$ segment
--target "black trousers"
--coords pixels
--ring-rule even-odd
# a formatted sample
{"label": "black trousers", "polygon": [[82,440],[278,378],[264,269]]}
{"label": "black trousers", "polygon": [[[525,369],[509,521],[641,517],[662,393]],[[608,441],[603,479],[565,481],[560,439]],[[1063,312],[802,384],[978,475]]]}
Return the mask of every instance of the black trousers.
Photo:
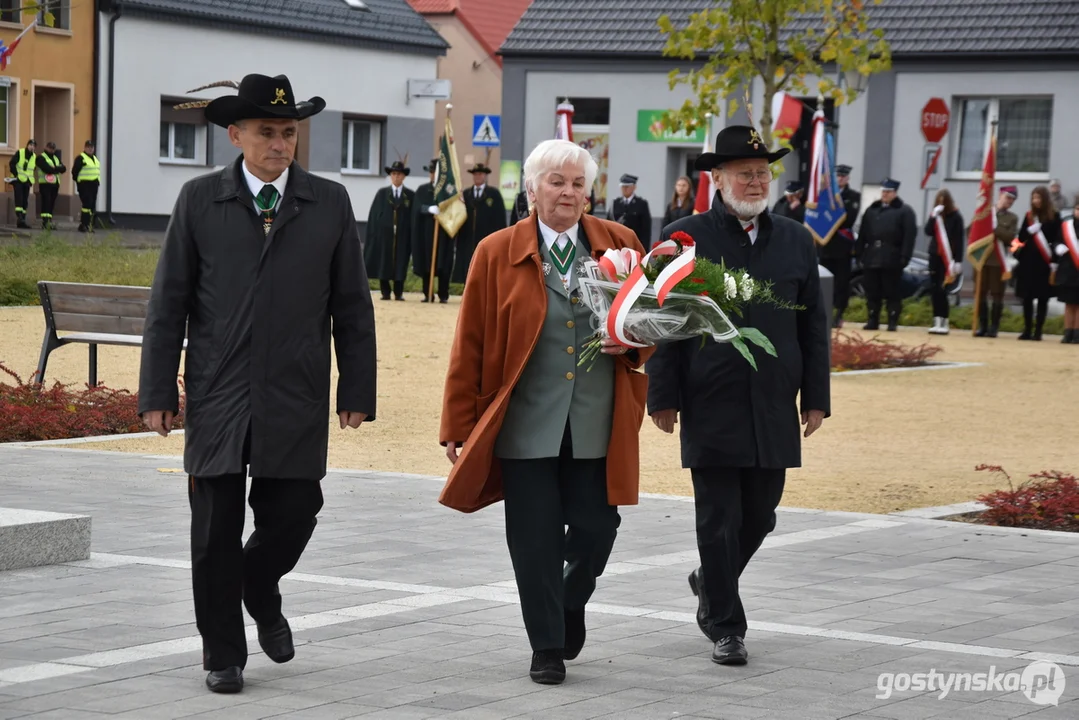
{"label": "black trousers", "polygon": [[705,628],[713,642],[730,635],[744,637],[747,631],[747,619],[739,593],[739,578],[750,560],[777,523],[775,512],[781,499],[785,482],[785,471],[755,468],[697,468],[691,470],[695,500],[697,540],[701,563],[699,572],[704,587],[699,586],[705,610]]}
{"label": "black trousers", "polygon": [[[448,300],[449,294],[450,274],[448,273],[436,273],[437,289],[437,297],[441,300]],[[430,276],[425,273],[422,279],[423,290],[423,294],[425,298],[430,296]]]}
{"label": "black trousers", "polygon": [[99,187],[99,181],[94,181],[90,182],[78,182],[78,193],[81,205],[80,227],[88,228],[92,228],[96,209],[96,203]]}
{"label": "black trousers", "polygon": [[820,260],[821,264],[832,273],[834,277],[833,300],[833,307],[840,317],[849,305],[850,292],[851,260],[849,256],[840,258],[830,257],[825,257]]}
{"label": "black trousers", "polygon": [[20,220],[25,220],[30,193],[32,185],[28,182],[18,181],[13,182],[15,211]]}
{"label": "black trousers", "polygon": [[39,213],[40,218],[48,224],[52,224],[53,213],[57,200],[59,192],[59,183],[42,183],[40,186],[40,195],[41,207]]}
{"label": "black trousers", "polygon": [[901,288],[902,268],[889,268],[887,269],[865,269],[864,274],[864,287],[866,292],[868,313],[870,322],[878,318],[882,305],[886,303],[888,315],[898,315],[902,307]]}
{"label": "black trousers", "polygon": [[[1024,327],[1024,334],[1030,335],[1033,327],[1033,335],[1041,336],[1043,329],[1047,316],[1049,300],[1047,295],[1034,297],[1028,293],[1023,299]],[[1035,323],[1035,301],[1037,301],[1036,324]]]}
{"label": "black trousers", "polygon": [[255,528],[246,543],[241,546],[245,517],[246,472],[212,477],[190,477],[188,491],[192,516],[191,535],[192,575],[196,624],[203,641],[203,669],[220,670],[232,666],[246,667],[247,649],[242,604],[257,623],[272,623],[281,615],[282,601],[277,585],[280,579],[295,567],[315,528],[317,515],[323,504],[321,485],[318,481],[253,477],[249,499],[253,511]]}
{"label": "black trousers", "polygon": [[617,507],[608,505],[606,487],[606,459],[573,459],[568,429],[558,458],[520,460],[502,459],[503,483],[507,541],[518,589],[526,631],[533,650],[563,649],[565,641],[564,609],[582,609],[590,598],[609,558],[621,520]]}
{"label": "black trousers", "polygon": [[[391,281],[387,279],[380,279],[380,287],[382,298],[389,298],[391,294]],[[395,280],[392,283],[393,295],[399,298],[403,296],[404,282]]]}
{"label": "black trousers", "polygon": [[944,261],[936,254],[929,254],[929,269],[931,285],[931,299],[934,317],[949,318],[950,308],[947,291],[944,286],[947,270],[944,265]]}

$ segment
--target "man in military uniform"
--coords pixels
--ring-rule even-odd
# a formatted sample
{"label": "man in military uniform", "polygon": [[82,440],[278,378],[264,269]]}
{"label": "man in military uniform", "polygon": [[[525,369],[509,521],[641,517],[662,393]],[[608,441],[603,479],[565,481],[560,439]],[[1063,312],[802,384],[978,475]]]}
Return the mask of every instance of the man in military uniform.
{"label": "man in military uniform", "polygon": [[804,187],[802,183],[798,181],[789,181],[785,190],[784,197],[779,199],[773,208],[772,212],[791,219],[799,223],[803,223],[805,215],[805,206],[803,201],[804,193]]}
{"label": "man in military uniform", "polygon": [[843,325],[843,316],[848,305],[850,292],[851,261],[855,237],[853,229],[860,209],[861,193],[849,187],[849,176],[852,168],[848,165],[837,165],[836,171],[841,197],[844,203],[846,215],[843,225],[833,236],[829,243],[819,248],[820,263],[833,274],[833,327],[840,329]]}
{"label": "man in military uniform", "polygon": [[487,184],[488,175],[493,171],[482,163],[478,163],[469,170],[473,177],[474,187],[463,191],[467,212],[467,221],[457,236],[457,250],[452,280],[461,284],[465,281],[475,248],[485,237],[507,226],[505,209],[501,193]]}
{"label": "man in military uniform", "polygon": [[868,207],[863,218],[857,243],[858,253],[864,269],[864,279],[867,301],[868,321],[863,330],[879,330],[881,306],[887,302],[888,331],[896,331],[902,306],[901,283],[903,270],[911,260],[918,231],[914,210],[897,196],[900,182],[887,177],[881,184],[881,198]]}
{"label": "man in military uniform", "polygon": [[10,172],[13,178],[15,212],[17,219],[17,227],[26,229],[30,227],[26,220],[27,207],[35,179],[36,157],[36,140],[30,139],[24,148],[14,154],[9,163]]}
{"label": "man in military uniform", "polygon": [[93,231],[96,209],[96,203],[100,182],[100,161],[94,153],[95,147],[93,140],[87,140],[84,145],[84,151],[74,162],[72,172],[81,204],[80,224],[78,228],[80,232]]}
{"label": "man in military uniform", "polygon": [[638,177],[630,174],[623,174],[620,179],[622,197],[615,199],[608,214],[609,219],[627,226],[634,231],[645,250],[651,248],[652,218],[648,204],[646,200],[635,195],[635,191]]}
{"label": "man in military uniform", "polygon": [[437,261],[435,271],[437,282],[437,294],[442,305],[448,302],[450,277],[453,265],[453,241],[440,226],[437,219],[440,209],[435,203],[434,181],[438,158],[433,158],[425,168],[429,173],[429,182],[421,185],[415,190],[411,222],[413,236],[412,243],[413,271],[422,279],[424,296],[422,302],[426,303],[431,301],[431,261],[434,250],[435,229],[438,225],[438,236]]}
{"label": "man in military uniform", "polygon": [[56,229],[53,220],[53,213],[59,192],[60,175],[66,172],[66,168],[56,153],[57,149],[55,143],[51,141],[46,144],[45,149],[37,158],[36,165],[38,176],[40,206],[39,211],[43,229]]}
{"label": "man in military uniform", "polygon": [[381,299],[387,301],[391,299],[391,282],[394,298],[398,301],[403,301],[404,282],[407,274],[409,255],[413,241],[411,223],[414,192],[403,186],[404,179],[411,171],[399,160],[383,170],[390,176],[391,185],[378,190],[372,202],[367,222],[364,250],[364,260],[371,277],[376,277],[380,280]]}
{"label": "man in military uniform", "polygon": [[[980,282],[976,282],[979,325],[975,337],[997,337],[1004,306],[1003,298],[1005,290],[1005,282],[1003,278],[1004,268],[995,248],[987,256],[980,272],[982,276]],[[994,241],[1003,244],[1005,257],[1018,232],[1019,222],[1018,216],[1010,210],[1018,195],[1016,186],[1003,186],[1000,191],[995,211],[996,219],[994,230]],[[988,297],[992,297],[992,306],[990,310]]]}

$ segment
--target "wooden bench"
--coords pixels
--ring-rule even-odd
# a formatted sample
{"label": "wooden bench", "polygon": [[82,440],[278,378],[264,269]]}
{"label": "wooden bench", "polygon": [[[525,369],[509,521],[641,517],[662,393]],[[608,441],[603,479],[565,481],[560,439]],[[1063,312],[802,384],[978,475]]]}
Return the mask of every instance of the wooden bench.
{"label": "wooden bench", "polygon": [[49,355],[61,346],[71,343],[82,343],[89,345],[89,386],[97,386],[97,345],[111,345],[141,347],[143,330],[150,296],[150,287],[39,281],[38,286],[41,303],[45,315],[46,327],[36,377],[37,383],[43,383]]}

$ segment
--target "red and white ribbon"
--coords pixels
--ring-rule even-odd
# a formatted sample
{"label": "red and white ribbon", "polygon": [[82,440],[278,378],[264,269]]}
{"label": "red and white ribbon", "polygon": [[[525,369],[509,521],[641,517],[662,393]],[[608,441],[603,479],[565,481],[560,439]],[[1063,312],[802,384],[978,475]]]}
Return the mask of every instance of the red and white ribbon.
{"label": "red and white ribbon", "polygon": [[597,263],[611,282],[618,282],[622,278],[627,276],[640,264],[641,256],[639,252],[630,248],[623,248],[619,249],[608,249]]}
{"label": "red and white ribbon", "polygon": [[1002,279],[1007,280],[1011,278],[1013,268],[1016,261],[1012,257],[1008,255],[1007,250],[1003,242],[998,239],[994,244],[994,250],[1002,268]]}
{"label": "red and white ribbon", "polygon": [[949,241],[942,217],[938,215],[935,218],[935,222],[934,226],[937,245],[939,255],[945,266],[945,285],[951,282],[954,278],[953,272],[954,260]]}
{"label": "red and white ribbon", "polygon": [[[640,348],[649,346],[630,340],[625,330],[625,324],[635,303],[649,286],[648,280],[644,273],[644,267],[648,266],[653,256],[674,256],[681,245],[671,239],[658,244],[635,266],[615,297],[607,319],[607,335],[626,347]],[[656,289],[658,302],[661,307],[664,300],[673,287],[691,274],[695,266],[695,245],[690,245],[685,247],[659,275],[653,285]]]}
{"label": "red and white ribbon", "polygon": [[1043,258],[1047,264],[1052,263],[1053,255],[1048,242],[1040,227],[1037,232],[1031,232],[1029,225],[1026,231],[1030,234]]}
{"label": "red and white ribbon", "polygon": [[1075,220],[1067,221],[1062,224],[1063,235],[1064,241],[1070,252],[1072,260],[1076,267],[1079,267],[1079,238],[1076,231]]}

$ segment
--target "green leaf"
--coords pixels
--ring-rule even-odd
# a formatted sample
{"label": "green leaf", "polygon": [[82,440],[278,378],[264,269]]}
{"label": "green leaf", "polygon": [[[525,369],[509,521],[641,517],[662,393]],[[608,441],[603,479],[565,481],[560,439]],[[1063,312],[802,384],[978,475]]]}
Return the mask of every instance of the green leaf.
{"label": "green leaf", "polygon": [[746,344],[741,337],[736,337],[729,341],[735,347],[749,363],[754,370],[757,370],[757,366],[751,352]]}
{"label": "green leaf", "polygon": [[739,328],[739,335],[746,340],[756,345],[773,357],[778,357],[777,353],[772,343],[765,335],[755,328],[747,327]]}

